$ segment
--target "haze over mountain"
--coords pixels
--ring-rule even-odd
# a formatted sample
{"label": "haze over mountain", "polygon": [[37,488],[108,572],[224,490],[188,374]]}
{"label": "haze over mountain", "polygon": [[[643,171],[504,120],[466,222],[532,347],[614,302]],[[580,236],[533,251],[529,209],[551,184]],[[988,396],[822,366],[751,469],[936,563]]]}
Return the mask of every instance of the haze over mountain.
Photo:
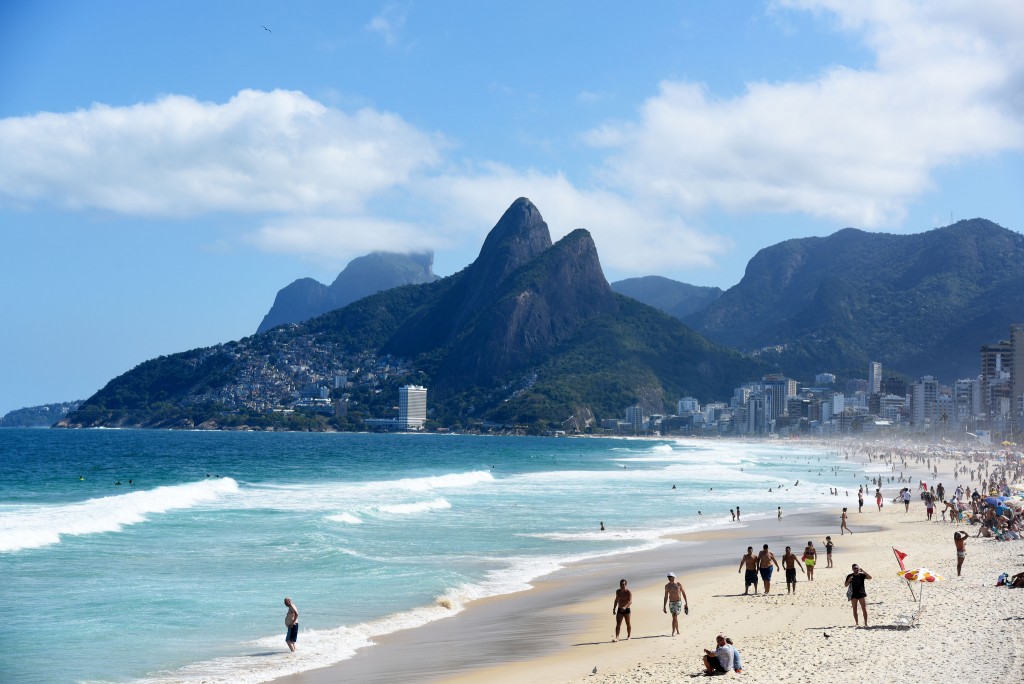
{"label": "haze over mountain", "polygon": [[[368,357],[406,360],[385,362],[390,370],[374,374],[374,386],[358,396],[362,405],[395,401],[398,383],[417,381],[429,386],[432,415],[444,425],[486,420],[506,425],[561,426],[570,422],[582,428],[600,417],[620,417],[629,405],[640,403],[650,412],[664,411],[664,402],[690,395],[706,400],[729,397],[734,386],[769,370],[763,364],[707,341],[673,317],[612,291],[603,274],[594,242],[587,230],[575,230],[554,244],[539,211],[528,199],[516,199],[488,235],[475,262],[456,274],[429,284],[408,285],[381,292],[301,324],[285,326],[234,343],[153,359],[112,381],[63,422],[62,426],[131,425],[150,427],[215,427],[262,424],[269,420],[264,412],[246,416],[245,402],[257,395],[262,402],[276,391],[275,401],[287,405],[302,385],[328,379],[341,370],[369,364]],[[391,387],[382,390],[379,376],[390,373]]]}
{"label": "haze over mountain", "polygon": [[279,291],[271,308],[257,329],[258,334],[282,324],[302,322],[326,312],[342,307],[366,296],[402,285],[433,282],[438,277],[432,272],[433,252],[402,254],[390,252],[375,252],[352,259],[329,287],[311,278],[299,279]]}
{"label": "haze over mountain", "polygon": [[863,378],[868,361],[881,361],[886,368],[914,376],[933,373],[945,382],[978,375],[978,346],[1007,338],[1009,324],[1024,321],[1024,236],[978,217],[919,234],[896,235],[845,228],[829,236],[793,239],[765,248],[752,258],[741,281],[702,311],[683,318],[695,330],[724,345],[748,351],[779,345],[782,349],[766,351],[761,358],[781,366],[791,376],[807,380],[813,373],[828,370]]}
{"label": "haze over mountain", "polygon": [[704,309],[721,296],[723,289],[716,287],[696,286],[660,276],[653,275],[626,279],[611,283],[611,287],[614,291],[642,302],[680,319]]}

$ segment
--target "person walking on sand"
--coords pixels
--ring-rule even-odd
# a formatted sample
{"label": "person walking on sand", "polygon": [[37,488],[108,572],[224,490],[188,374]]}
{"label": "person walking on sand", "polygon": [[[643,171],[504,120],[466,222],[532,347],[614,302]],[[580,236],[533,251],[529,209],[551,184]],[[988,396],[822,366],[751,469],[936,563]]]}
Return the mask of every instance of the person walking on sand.
{"label": "person walking on sand", "polygon": [[880,488],[876,488],[875,497],[876,501],[876,505],[879,512],[883,509],[883,496]]}
{"label": "person walking on sand", "polygon": [[736,509],[736,522],[740,522],[741,511],[739,506],[737,506]]}
{"label": "person walking on sand", "polygon": [[803,560],[806,567],[805,573],[807,576],[809,582],[815,581],[813,579],[814,567],[816,563],[816,551],[812,541],[809,540],[803,552]]}
{"label": "person walking on sand", "polygon": [[957,575],[960,576],[963,563],[966,556],[966,542],[969,535],[963,531],[958,531],[954,533],[953,538],[956,550],[957,560]]}
{"label": "person walking on sand", "polygon": [[866,606],[866,594],[865,581],[873,578],[856,564],[852,564],[852,571],[846,578],[844,586],[849,588],[848,597],[851,602],[856,625],[859,626],[857,606],[860,605],[861,611],[864,621],[864,626],[868,628],[868,616]]}
{"label": "person walking on sand", "polygon": [[762,551],[758,555],[758,568],[764,587],[764,594],[768,594],[770,590],[772,573],[774,569],[779,569],[779,564],[773,553],[769,549],[768,545],[764,543]]}
{"label": "person walking on sand", "polygon": [[754,554],[752,546],[748,546],[747,553],[742,557],[739,565],[738,572],[743,571],[744,567],[746,568],[745,575],[745,588],[744,595],[748,594],[749,588],[752,584],[754,588],[754,593],[756,596],[758,589],[758,581],[757,558]]}
{"label": "person walking on sand", "polygon": [[858,512],[861,513],[863,512],[864,499],[864,495],[863,490],[859,489],[858,492]]}
{"label": "person walking on sand", "polygon": [[909,512],[909,509],[911,498],[910,488],[904,488],[902,495],[902,500],[905,506],[905,512]]}
{"label": "person walking on sand", "polygon": [[843,508],[841,516],[841,537],[847,530],[852,535],[852,531],[848,526],[847,522],[848,518],[847,508]]}
{"label": "person walking on sand", "polygon": [[615,600],[613,604],[613,613],[616,617],[616,622],[614,642],[619,640],[621,624],[625,621],[627,633],[627,641],[631,636],[631,622],[630,617],[631,611],[632,593],[627,587],[627,579],[621,579],[616,593]]}
{"label": "person walking on sand", "polygon": [[826,551],[826,557],[827,563],[826,568],[833,568],[833,561],[832,556],[834,545],[832,541],[830,536],[826,536],[824,544]]}
{"label": "person walking on sand", "polygon": [[288,609],[285,619],[285,625],[287,629],[286,638],[286,643],[291,652],[295,652],[298,632],[299,627],[298,622],[298,617],[299,613],[297,609],[290,598],[284,597],[284,604]]}
{"label": "person walking on sand", "polygon": [[796,572],[798,565],[803,572],[804,570],[803,565],[797,563],[797,557],[793,554],[790,546],[785,547],[785,553],[782,559],[782,565],[785,571],[787,594],[792,593],[796,594]]}
{"label": "person walking on sand", "polygon": [[680,633],[678,618],[679,614],[685,609],[688,615],[688,603],[685,591],[681,583],[677,581],[674,572],[668,572],[668,582],[665,586],[665,590],[663,604],[663,612],[667,612],[671,611],[672,619],[672,637]]}

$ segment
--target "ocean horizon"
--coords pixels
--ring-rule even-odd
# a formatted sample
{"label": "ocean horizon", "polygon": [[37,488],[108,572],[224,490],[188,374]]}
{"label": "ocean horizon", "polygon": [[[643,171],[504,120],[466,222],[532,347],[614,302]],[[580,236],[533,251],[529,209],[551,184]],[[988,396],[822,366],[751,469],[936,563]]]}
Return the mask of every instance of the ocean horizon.
{"label": "ocean horizon", "polygon": [[[9,618],[2,629],[12,655],[0,664],[1,680],[23,682],[259,682],[340,662],[383,635],[456,615],[470,601],[524,591],[536,580],[570,564],[673,544],[668,535],[732,525],[730,509],[740,505],[746,520],[838,506],[856,503],[856,487],[875,466],[849,461],[837,447],[797,441],[506,437],[471,435],[0,429],[0,568],[5,580]],[[289,654],[284,644],[284,596],[291,596],[300,612],[299,653]]]}

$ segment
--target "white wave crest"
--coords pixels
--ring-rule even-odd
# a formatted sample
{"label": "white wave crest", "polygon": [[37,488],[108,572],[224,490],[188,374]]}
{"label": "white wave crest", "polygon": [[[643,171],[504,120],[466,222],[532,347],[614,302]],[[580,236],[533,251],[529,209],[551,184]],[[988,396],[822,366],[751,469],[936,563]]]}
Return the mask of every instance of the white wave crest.
{"label": "white wave crest", "polygon": [[400,515],[409,515],[431,511],[448,509],[452,508],[450,502],[443,498],[437,498],[430,501],[416,502],[412,503],[381,505],[375,508],[382,513]]}
{"label": "white wave crest", "polygon": [[0,510],[0,552],[9,552],[58,544],[63,536],[76,536],[119,531],[125,526],[145,522],[149,515],[190,508],[238,492],[238,483],[231,478],[218,478],[179,485],[163,486],[148,490],[140,490],[121,495],[90,499],[82,502],[41,507],[18,506]]}
{"label": "white wave crest", "polygon": [[357,524],[361,524],[363,520],[355,515],[346,512],[341,514],[331,515],[326,517],[327,521],[339,522],[356,525]]}
{"label": "white wave crest", "polygon": [[494,481],[493,475],[488,471],[472,471],[464,473],[458,473],[418,478],[406,478],[390,482],[374,483],[376,485],[383,485],[410,491],[427,491],[437,489],[467,487]]}

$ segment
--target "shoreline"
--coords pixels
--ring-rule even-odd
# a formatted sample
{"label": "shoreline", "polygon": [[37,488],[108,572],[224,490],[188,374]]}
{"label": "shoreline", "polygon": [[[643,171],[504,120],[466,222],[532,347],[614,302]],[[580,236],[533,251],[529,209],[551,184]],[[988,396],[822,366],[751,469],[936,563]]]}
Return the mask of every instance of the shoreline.
{"label": "shoreline", "polygon": [[[638,679],[622,672],[621,646],[631,649],[630,662],[636,657],[654,662],[665,658],[664,649],[686,643],[686,674],[695,674],[701,649],[713,645],[713,634],[701,636],[699,646],[689,642],[714,613],[730,630],[747,662],[752,662],[749,644],[765,636],[762,631],[748,629],[736,617],[748,608],[732,605],[743,577],[731,575],[747,545],[767,543],[780,559],[787,543],[799,554],[807,536],[821,550],[819,572],[824,571],[824,554],[819,545],[825,535],[838,531],[838,513],[844,496],[832,514],[819,511],[788,514],[780,521],[765,515],[736,526],[692,532],[670,537],[672,542],[651,550],[632,552],[577,563],[537,580],[531,590],[475,601],[455,616],[377,638],[374,647],[361,649],[353,657],[333,665],[276,679],[277,684],[324,684],[341,680],[368,682],[410,681],[466,683],[473,682],[568,681],[618,681],[670,682],[685,673],[655,674]],[[854,552],[870,556],[866,569],[877,563],[876,578],[896,571],[895,558],[879,537],[898,531],[897,507],[890,504],[878,516],[872,498],[866,497],[864,514],[853,511],[849,517],[857,537],[837,535],[836,567],[821,574],[831,577]],[[608,614],[619,575],[629,578],[635,604],[655,605],[634,618],[634,640],[608,647],[615,620]],[[778,572],[771,596],[743,600],[769,602],[793,629],[807,622],[807,613],[822,612],[834,619],[821,629],[843,630],[851,620],[844,596],[839,596],[838,610],[833,596],[827,610],[805,605],[795,616],[786,605],[777,605],[785,589],[784,577]],[[664,575],[670,569],[678,573],[688,593],[692,613],[681,621],[683,636],[667,642],[668,618],[659,609]],[[908,462],[901,472],[912,480],[936,481],[923,468]],[[950,528],[949,523],[925,523],[921,501],[914,501],[909,515],[930,527]],[[942,458],[940,478],[954,487],[951,458]],[[860,473],[878,464],[856,453]],[[822,583],[810,584],[798,573],[798,586],[817,589]],[[584,661],[596,662],[600,674],[593,676]],[[863,514],[873,524],[869,530],[857,522]],[[1008,666],[1019,672],[1023,654]]]}

